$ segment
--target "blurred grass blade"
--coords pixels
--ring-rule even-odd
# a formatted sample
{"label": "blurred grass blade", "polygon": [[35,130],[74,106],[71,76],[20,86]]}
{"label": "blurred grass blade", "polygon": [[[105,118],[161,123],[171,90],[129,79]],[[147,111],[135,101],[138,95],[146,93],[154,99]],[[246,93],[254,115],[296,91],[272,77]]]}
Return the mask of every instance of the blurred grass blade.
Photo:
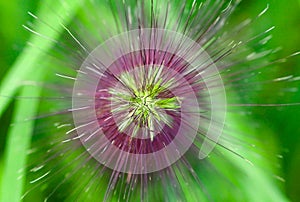
{"label": "blurred grass blade", "polygon": [[[24,182],[24,170],[26,162],[27,150],[29,149],[30,145],[31,136],[33,129],[34,122],[32,121],[16,122],[24,120],[25,117],[35,117],[39,99],[22,99],[17,101],[14,113],[13,121],[17,123],[10,128],[7,141],[4,159],[4,166],[2,182],[1,189],[0,202],[19,202],[23,191],[22,189]],[[21,96],[30,96],[39,97],[41,88],[35,87],[30,87],[26,86],[21,89]]]}
{"label": "blurred grass blade", "polygon": [[[29,42],[34,46],[27,46],[4,77],[0,85],[0,96],[13,96],[21,85],[20,81],[26,79],[29,75],[34,73],[36,68],[43,68],[35,65],[42,61],[43,56],[43,52],[35,47],[38,47],[45,51],[49,50],[54,44],[54,40],[58,38],[63,30],[61,23],[67,25],[72,18],[75,14],[79,6],[83,0],[65,0],[65,3],[63,4],[59,1],[54,1],[49,0],[45,1],[41,1],[40,9],[37,16],[38,16],[42,19],[46,19],[48,26],[42,23],[38,23],[35,31],[38,33],[42,33],[46,35],[53,40],[48,40],[41,37],[37,35],[33,34]],[[10,99],[0,97],[0,117],[8,105],[10,101]],[[50,25],[53,29],[49,28]]]}
{"label": "blurred grass blade", "polygon": [[[27,46],[18,58],[7,74],[4,77],[0,85],[0,95],[9,96],[14,96],[17,91],[20,87],[21,81],[32,78],[30,75],[37,79],[45,74],[46,70],[42,68],[42,66],[44,53],[34,46],[36,46],[45,51],[49,50],[54,44],[54,40],[58,38],[63,30],[62,24],[68,24],[76,12],[82,0],[73,0],[70,4],[71,0],[66,0],[68,7],[63,6],[60,2],[49,1],[41,1],[38,14],[41,19],[47,19],[47,25],[40,23],[37,24],[35,31],[46,35],[53,40],[47,40],[36,35],[32,34],[30,41],[33,46]],[[33,122],[24,122],[17,124],[11,128],[8,134],[6,147],[5,148],[5,155],[3,173],[2,177],[0,201],[3,202],[16,202],[20,200],[23,190],[23,186],[24,178],[20,172],[23,171],[26,163],[26,152],[30,145],[31,136],[33,128]],[[35,116],[39,100],[29,99],[18,100],[14,113],[14,122],[16,122],[26,118]],[[27,87],[23,87],[20,97],[21,96],[39,97],[40,88],[35,87],[34,89]],[[8,105],[11,99],[0,98],[0,117]],[[49,26],[53,28],[52,30]]]}

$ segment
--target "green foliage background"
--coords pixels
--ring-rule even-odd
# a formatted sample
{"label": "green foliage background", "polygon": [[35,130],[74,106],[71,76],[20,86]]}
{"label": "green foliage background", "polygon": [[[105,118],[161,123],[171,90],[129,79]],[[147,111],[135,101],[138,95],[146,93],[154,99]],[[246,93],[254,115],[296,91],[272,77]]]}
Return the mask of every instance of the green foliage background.
{"label": "green foliage background", "polygon": [[[39,100],[17,99],[9,99],[2,96],[28,96],[39,97],[41,89],[35,88],[21,87],[20,80],[34,80],[43,81],[46,71],[35,67],[43,65],[42,56],[39,52],[27,46],[25,42],[31,42],[46,49],[52,45],[36,38],[23,28],[22,24],[32,20],[26,12],[29,11],[43,15],[50,19],[48,23],[56,27],[55,20],[51,21],[51,14],[44,8],[50,5],[54,8],[59,5],[56,1],[20,0],[0,0],[0,102],[0,200],[7,202],[17,201],[23,190],[23,181],[15,179],[20,175],[19,171],[26,163],[26,151],[30,144],[30,138],[33,131],[34,122],[18,123],[12,126],[10,124],[35,115],[39,104]],[[283,197],[277,199],[281,201],[285,197],[292,201],[300,201],[300,177],[299,173],[300,167],[300,129],[299,124],[300,106],[295,107],[267,108],[260,108],[254,109],[252,114],[248,121],[260,122],[259,129],[251,131],[256,133],[259,140],[269,153],[271,162],[266,162],[277,175],[281,176],[286,181],[276,180],[272,181],[277,191],[272,190],[267,194],[275,194],[279,189]],[[300,50],[300,0],[244,0],[235,13],[237,20],[246,16],[254,16],[268,4],[270,5],[270,10],[262,20],[261,24],[273,25],[277,28],[273,33],[273,38],[267,46],[274,47],[282,47],[283,51],[278,54],[279,59]],[[256,95],[255,100],[261,103],[265,101],[271,103],[287,102],[291,103],[300,102],[300,91],[290,94],[280,99],[274,96],[276,89],[266,89],[264,94]],[[296,57],[281,65],[278,71],[272,71],[265,79],[275,78],[279,75],[300,75],[300,57]],[[263,172],[254,170],[248,175],[257,180],[257,184],[251,184],[245,179],[242,189],[251,191],[258,190],[265,183],[260,178]],[[260,193],[252,193],[252,201],[264,201],[264,190]],[[246,123],[236,121],[237,125],[245,130],[250,130]],[[75,13],[79,0],[72,2],[73,7],[69,8],[71,13]],[[64,16],[66,25],[70,20],[71,16]],[[255,26],[253,31],[261,31],[263,27]],[[58,38],[57,32],[48,34],[54,38]],[[239,164],[238,160],[232,158],[232,164]],[[44,27],[37,27],[41,30],[48,30]],[[280,155],[284,158],[276,158],[276,154]],[[220,170],[228,168],[220,166]],[[216,186],[216,191],[222,187]],[[275,158],[276,163],[271,161]],[[225,176],[228,171],[224,170]],[[13,163],[7,165],[9,161]],[[249,168],[240,168],[246,170]],[[278,167],[274,166],[279,163]],[[6,198],[9,194],[10,198]]]}

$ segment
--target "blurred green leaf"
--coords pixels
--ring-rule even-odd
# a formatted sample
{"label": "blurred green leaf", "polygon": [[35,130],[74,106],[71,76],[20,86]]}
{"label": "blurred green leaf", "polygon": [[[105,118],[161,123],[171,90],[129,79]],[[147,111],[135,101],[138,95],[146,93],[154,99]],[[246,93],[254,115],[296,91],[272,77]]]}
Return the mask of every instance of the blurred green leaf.
{"label": "blurred green leaf", "polygon": [[[76,12],[82,0],[66,0],[66,4],[62,4],[59,2],[55,2],[49,0],[45,1],[41,1],[40,9],[37,16],[41,19],[45,19],[46,23],[38,23],[36,27],[35,32],[40,34],[32,34],[30,42],[32,46],[28,45],[23,52],[19,57],[6,75],[3,79],[0,88],[0,96],[13,96],[21,85],[20,81],[25,80],[28,76],[36,71],[36,68],[41,68],[37,65],[43,60],[43,52],[49,50],[53,45],[55,41],[60,35],[64,28],[60,24],[68,24]],[[10,100],[5,98],[0,98],[1,102],[0,107],[0,116],[9,104]],[[46,35],[47,39],[38,35]],[[44,50],[42,51],[38,49],[40,49]],[[62,6],[67,5],[69,6]]]}
{"label": "blurred green leaf", "polygon": [[[20,99],[17,103],[14,114],[14,119],[13,119],[16,124],[12,126],[9,131],[8,138],[5,151],[3,176],[1,188],[1,192],[0,201],[7,202],[16,202],[20,201],[21,196],[22,192],[22,188],[24,180],[26,159],[27,155],[27,151],[30,145],[31,135],[33,130],[34,122],[30,121],[19,122],[20,120],[24,120],[24,117],[31,117],[35,116],[38,105],[38,99]],[[38,97],[40,93],[40,88],[29,88],[28,86],[23,88],[22,87],[21,96],[33,96]],[[35,74],[37,77],[38,73]]]}
{"label": "blurred green leaf", "polygon": [[[43,61],[43,52],[39,48],[45,51],[49,50],[53,45],[55,41],[60,35],[64,28],[60,24],[68,24],[69,22],[75,14],[82,0],[72,0],[68,7],[61,4],[60,2],[54,3],[49,0],[47,1],[42,1],[40,5],[38,15],[40,19],[45,19],[46,23],[40,22],[36,24],[35,32],[39,34],[33,33],[30,42],[32,46],[28,45],[9,71],[4,77],[0,86],[0,95],[9,97],[14,96],[21,85],[20,81],[27,79],[32,75],[37,79],[46,73],[46,69],[41,69],[40,65]],[[26,152],[30,145],[31,136],[34,122],[18,123],[9,130],[7,143],[5,149],[5,156],[2,180],[0,201],[7,202],[7,201],[12,202],[19,201],[22,194],[22,190],[24,178],[22,175],[24,171],[27,157]],[[22,119],[35,116],[38,104],[38,100],[24,99],[17,102],[17,104],[14,116],[14,121],[16,122]],[[21,93],[21,97],[39,97],[40,88],[31,89],[24,87]],[[1,98],[0,117],[8,105],[11,99]],[[45,39],[44,34],[47,39]]]}

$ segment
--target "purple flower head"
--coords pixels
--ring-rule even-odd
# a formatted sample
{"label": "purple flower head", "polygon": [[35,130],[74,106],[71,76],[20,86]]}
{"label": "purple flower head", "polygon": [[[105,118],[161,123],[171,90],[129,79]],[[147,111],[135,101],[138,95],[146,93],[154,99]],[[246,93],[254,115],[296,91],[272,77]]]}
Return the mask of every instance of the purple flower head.
{"label": "purple flower head", "polygon": [[[196,43],[190,39],[178,33],[162,29],[140,29],[121,34],[108,40],[95,49],[84,62],[78,74],[73,93],[73,109],[79,109],[73,111],[77,132],[83,144],[91,155],[102,164],[116,171],[137,174],[143,174],[158,171],[167,167],[180,159],[195,141],[200,145],[198,154],[203,158],[209,153],[221,134],[225,116],[226,103],[225,92],[222,88],[223,83],[217,68],[204,50]],[[208,137],[207,141],[199,142],[201,136]],[[216,84],[220,92],[218,94],[213,93]],[[203,114],[208,109],[210,113]],[[212,106],[218,106],[217,110]]]}

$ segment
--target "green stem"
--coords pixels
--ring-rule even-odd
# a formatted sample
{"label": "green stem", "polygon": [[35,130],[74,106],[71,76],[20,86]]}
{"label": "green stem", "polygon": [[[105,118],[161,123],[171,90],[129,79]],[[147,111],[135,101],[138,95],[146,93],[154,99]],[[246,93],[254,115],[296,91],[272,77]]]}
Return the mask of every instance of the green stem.
{"label": "green stem", "polygon": [[[12,126],[10,130],[9,130],[7,143],[5,149],[3,177],[1,187],[1,192],[0,201],[5,202],[19,202],[23,191],[23,186],[25,177],[25,166],[27,157],[26,153],[30,146],[31,135],[33,131],[34,123],[33,121],[23,121],[25,116],[26,118],[35,116],[38,105],[39,99],[24,99],[17,101],[13,120],[16,124]],[[34,87],[23,87],[20,96],[29,96],[38,97],[40,94],[40,88]]]}

